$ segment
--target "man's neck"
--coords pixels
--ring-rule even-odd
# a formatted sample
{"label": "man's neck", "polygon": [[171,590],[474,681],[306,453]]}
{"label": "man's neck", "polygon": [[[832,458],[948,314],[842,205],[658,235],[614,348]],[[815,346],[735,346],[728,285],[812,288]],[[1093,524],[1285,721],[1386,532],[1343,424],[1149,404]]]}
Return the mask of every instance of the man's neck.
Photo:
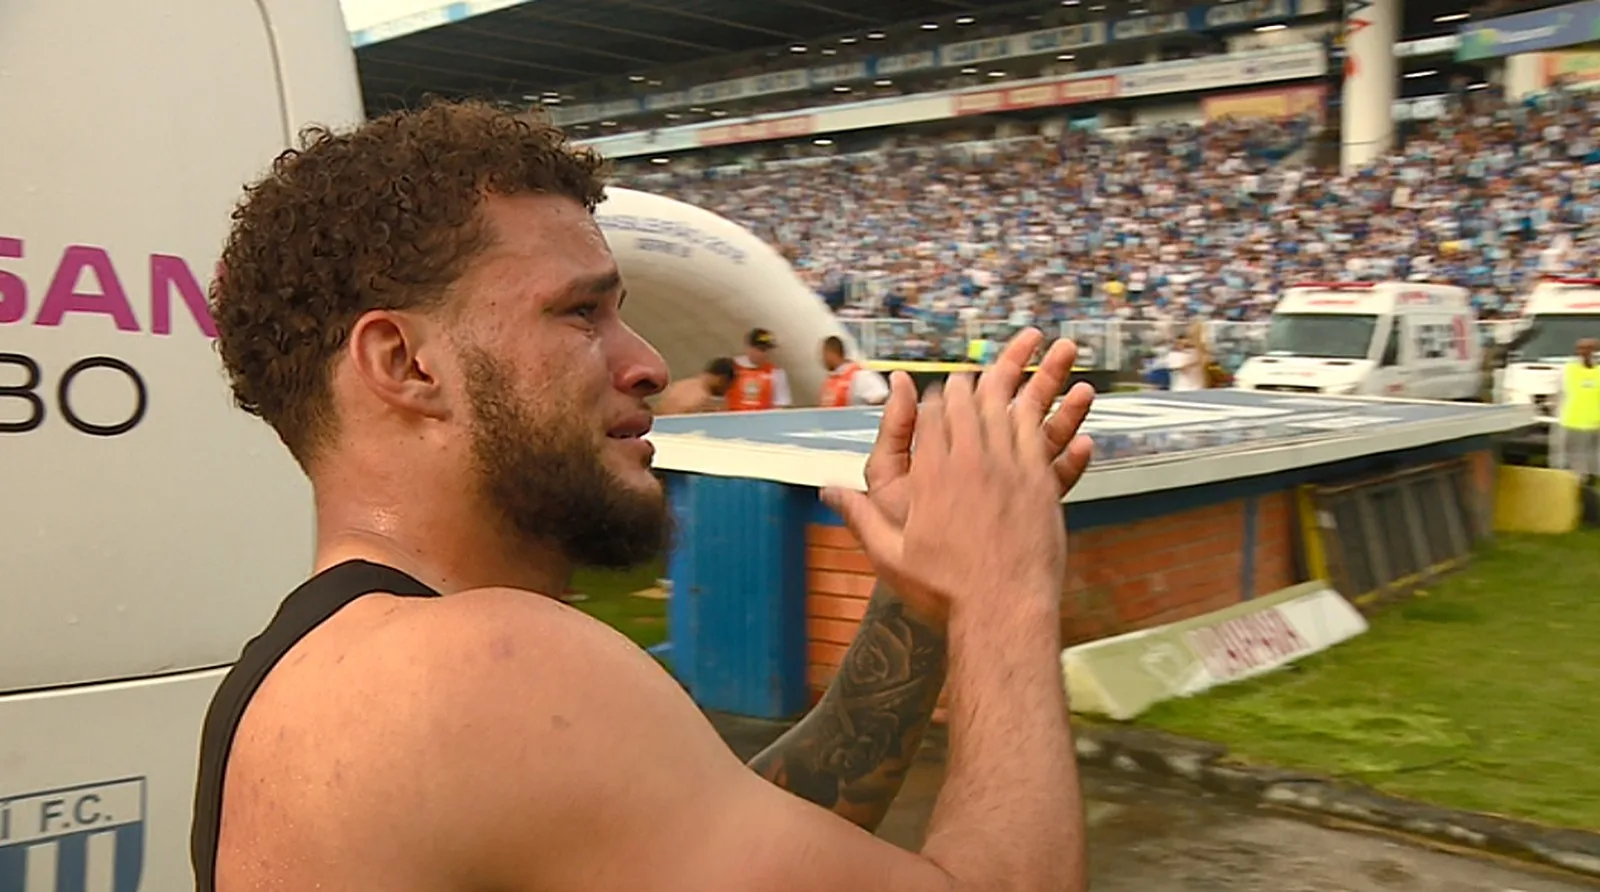
{"label": "man's neck", "polygon": [[[565,593],[573,567],[556,549],[515,540],[471,510],[452,511],[443,501],[390,501],[385,504],[345,501],[334,503],[318,494],[316,572],[349,560],[367,560],[396,568],[444,594],[491,587],[509,587],[554,597]],[[430,504],[423,515],[412,505]]]}

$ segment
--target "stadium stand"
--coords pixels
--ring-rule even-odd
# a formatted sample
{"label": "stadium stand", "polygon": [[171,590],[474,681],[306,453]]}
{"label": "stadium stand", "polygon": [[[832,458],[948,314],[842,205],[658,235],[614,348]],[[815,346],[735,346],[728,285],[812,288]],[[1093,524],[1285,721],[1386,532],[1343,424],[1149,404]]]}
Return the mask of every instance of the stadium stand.
{"label": "stadium stand", "polygon": [[[1339,5],[1318,0],[1197,5],[1179,0],[1078,0],[980,4],[952,2],[736,6],[705,0],[679,8],[627,3],[628,13],[555,0],[361,48],[369,101],[381,102],[403,66],[429,65],[431,89],[543,105],[556,120],[619,161],[620,182],[705,207],[750,227],[785,254],[803,278],[879,357],[948,359],[970,355],[972,337],[996,337],[1029,322],[1104,346],[1106,323],[1160,332],[1142,339],[1161,341],[1193,320],[1207,321],[1221,356],[1243,357],[1282,288],[1295,280],[1403,278],[1464,284],[1485,321],[1512,316],[1536,275],[1595,273],[1595,107],[1559,84],[1531,100],[1508,102],[1484,69],[1447,61],[1459,22],[1504,11],[1504,4],[1407,3],[1400,26],[1401,102],[1419,110],[1396,117],[1397,145],[1374,165],[1342,173],[1328,150],[1345,66],[1338,37]],[[1316,52],[1323,75],[1265,85],[1322,97],[1287,118],[1240,120],[1155,108],[1196,86],[1175,73],[1158,89],[1115,89],[1116,101],[972,114],[952,100],[954,118],[829,131],[804,116],[879,97],[891,102],[953,90],[993,88],[1044,77],[1147,78],[1143,66],[1175,60],[1215,62],[1273,52]],[[1251,89],[1252,72],[1243,82],[1209,82],[1199,90]],[[736,122],[792,119],[796,129]],[[696,125],[729,131],[681,136]],[[1510,328],[1485,326],[1486,338]]]}
{"label": "stadium stand", "polygon": [[1470,288],[1481,318],[1509,316],[1539,274],[1593,275],[1600,256],[1600,147],[1595,143],[1600,102],[1557,88],[1527,102],[1505,103],[1493,89],[1454,96],[1445,118],[1424,123],[1380,164],[1351,176],[1294,159],[1311,130],[1308,119],[1167,124],[1116,137],[1071,129],[1054,140],[1037,136],[972,142],[892,139],[890,148],[839,152],[816,146],[813,157],[704,166],[667,172],[643,164],[624,167],[627,181],[706,207],[744,223],[778,245],[823,297],[843,316],[980,320],[1015,325],[1091,319],[1252,321],[1264,317],[1289,282],[1393,278],[1453,282]]}

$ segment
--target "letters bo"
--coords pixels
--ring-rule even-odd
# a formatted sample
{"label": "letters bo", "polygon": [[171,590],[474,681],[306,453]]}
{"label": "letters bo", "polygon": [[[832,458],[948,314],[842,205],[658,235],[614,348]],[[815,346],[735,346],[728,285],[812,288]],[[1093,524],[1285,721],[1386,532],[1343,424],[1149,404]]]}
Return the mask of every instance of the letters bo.
{"label": "letters bo", "polygon": [[[0,268],[0,325],[31,325],[38,329],[59,328],[70,316],[97,316],[111,323],[118,332],[172,335],[174,296],[183,304],[203,337],[216,337],[202,287],[182,257],[154,253],[147,258],[149,330],[142,329],[123,279],[105,248],[73,244],[63,250],[40,297],[35,304],[27,281],[21,275]],[[0,434],[24,434],[40,429],[54,413],[80,434],[109,438],[128,433],[141,423],[149,409],[150,393],[144,376],[128,362],[113,356],[97,355],[80,358],[60,369],[51,369],[34,356],[19,351],[0,351]],[[123,407],[108,411],[86,408],[80,388],[89,381],[116,386],[108,377],[121,377],[131,397]],[[22,239],[0,236],[0,259],[23,259],[25,244]]]}

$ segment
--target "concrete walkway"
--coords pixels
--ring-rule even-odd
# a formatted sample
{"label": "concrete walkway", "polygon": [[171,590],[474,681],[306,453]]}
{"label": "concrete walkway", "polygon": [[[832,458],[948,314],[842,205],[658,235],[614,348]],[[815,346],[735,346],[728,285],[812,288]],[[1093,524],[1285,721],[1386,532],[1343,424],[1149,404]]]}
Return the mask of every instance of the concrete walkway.
{"label": "concrete walkway", "polygon": [[[1087,769],[1084,774],[1093,890],[1097,892],[1402,892],[1577,892],[1599,888],[1581,880],[1472,857],[1462,857],[1379,836],[1318,826],[1265,810],[1242,807],[1200,791],[1130,783],[1127,778],[1104,769]],[[945,770],[940,748],[926,746],[895,806],[878,835],[908,849],[918,847]],[[735,750],[747,759],[783,730],[782,726],[713,718]]]}

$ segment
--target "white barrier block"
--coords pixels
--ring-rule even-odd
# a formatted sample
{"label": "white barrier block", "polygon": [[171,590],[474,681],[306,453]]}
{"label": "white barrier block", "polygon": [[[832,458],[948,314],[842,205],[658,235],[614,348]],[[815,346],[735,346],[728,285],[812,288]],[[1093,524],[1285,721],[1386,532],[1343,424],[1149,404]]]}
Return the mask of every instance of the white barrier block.
{"label": "white barrier block", "polygon": [[1364,617],[1347,601],[1321,581],[1312,581],[1200,617],[1066,648],[1061,659],[1073,711],[1120,720],[1133,719],[1158,702],[1193,694],[1263,674],[1362,634],[1369,628]]}

